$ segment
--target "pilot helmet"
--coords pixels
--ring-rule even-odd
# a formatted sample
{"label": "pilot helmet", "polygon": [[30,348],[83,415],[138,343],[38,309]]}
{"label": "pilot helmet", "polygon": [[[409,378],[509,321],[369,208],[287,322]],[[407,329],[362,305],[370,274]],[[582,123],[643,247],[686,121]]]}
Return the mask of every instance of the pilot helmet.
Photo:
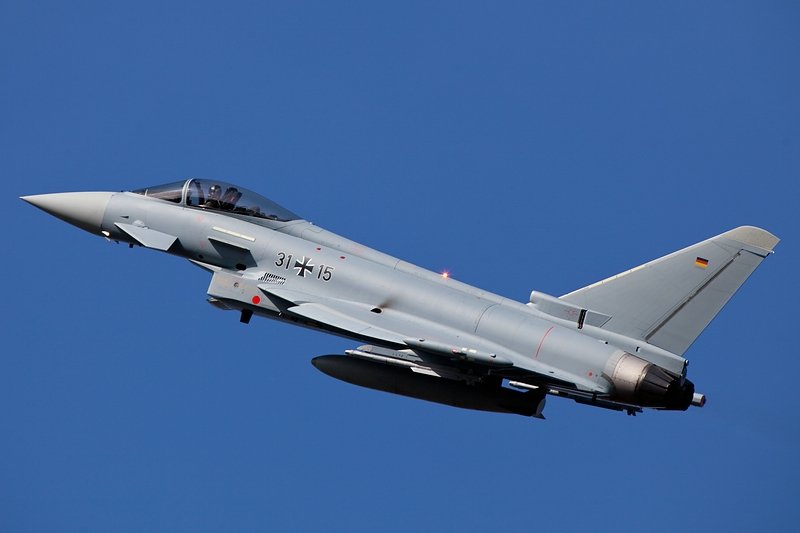
{"label": "pilot helmet", "polygon": [[209,197],[212,198],[218,198],[221,194],[221,188],[219,185],[215,184],[209,188]]}

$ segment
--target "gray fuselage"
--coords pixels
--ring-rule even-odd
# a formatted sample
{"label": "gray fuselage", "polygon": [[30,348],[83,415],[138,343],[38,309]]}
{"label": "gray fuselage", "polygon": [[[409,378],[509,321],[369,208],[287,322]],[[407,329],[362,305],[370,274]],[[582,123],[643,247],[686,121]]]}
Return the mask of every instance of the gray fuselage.
{"label": "gray fuselage", "polygon": [[[284,222],[238,217],[199,207],[189,207],[131,193],[117,193],[111,197],[102,219],[102,229],[111,240],[140,244],[116,224],[122,224],[175,236],[179,245],[169,248],[169,253],[218,267],[238,271],[247,279],[273,281],[283,289],[348,303],[380,314],[380,319],[390,330],[392,323],[415,324],[415,337],[430,339],[458,339],[464,347],[498,354],[525,368],[533,367],[558,379],[575,383],[580,389],[607,394],[615,390],[609,371],[625,351],[636,351],[635,340],[619,346],[581,331],[573,324],[548,318],[531,307],[473,287],[373,250],[320,228],[302,219]],[[245,293],[239,300],[258,314],[288,320],[271,300],[259,297],[254,285],[252,299]],[[685,366],[684,359],[656,354],[659,364],[666,359],[673,371],[682,372]],[[347,335],[369,341],[372,336],[367,332]]]}

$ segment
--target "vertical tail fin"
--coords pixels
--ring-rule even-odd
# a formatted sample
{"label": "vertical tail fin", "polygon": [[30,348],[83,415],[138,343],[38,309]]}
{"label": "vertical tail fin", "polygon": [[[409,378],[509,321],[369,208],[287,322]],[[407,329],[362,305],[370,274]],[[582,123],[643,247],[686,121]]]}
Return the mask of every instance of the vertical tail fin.
{"label": "vertical tail fin", "polygon": [[602,328],[642,340],[679,355],[683,354],[767,255],[772,252],[779,239],[765,230],[749,226],[742,226],[617,275],[562,296],[562,300],[611,316]]}

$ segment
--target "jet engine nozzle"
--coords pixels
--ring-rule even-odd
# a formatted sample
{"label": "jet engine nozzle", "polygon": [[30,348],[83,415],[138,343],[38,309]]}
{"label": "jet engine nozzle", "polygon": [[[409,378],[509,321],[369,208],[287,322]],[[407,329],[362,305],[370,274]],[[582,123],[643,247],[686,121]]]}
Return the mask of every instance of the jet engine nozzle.
{"label": "jet engine nozzle", "polygon": [[634,403],[641,406],[673,410],[686,410],[694,402],[694,383],[680,376],[626,352],[621,352],[618,356],[612,357],[606,368],[606,375],[609,376],[615,388],[615,395],[622,400]]}

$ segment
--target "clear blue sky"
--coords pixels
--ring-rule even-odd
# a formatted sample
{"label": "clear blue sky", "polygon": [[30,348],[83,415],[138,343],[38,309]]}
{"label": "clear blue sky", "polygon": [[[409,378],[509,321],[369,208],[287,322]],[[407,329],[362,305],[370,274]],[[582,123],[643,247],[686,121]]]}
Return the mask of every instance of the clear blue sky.
{"label": "clear blue sky", "polygon": [[[4,297],[0,367],[0,531],[495,531],[502,530],[795,531],[797,526],[800,425],[797,409],[800,126],[800,5],[796,2],[509,2],[505,3],[353,2],[5,2],[0,3],[0,154]],[[710,397],[705,409],[630,417],[550,398],[545,421],[459,410],[346,385],[321,374],[309,364],[311,357],[352,348],[355,342],[261,319],[246,326],[204,302],[209,275],[181,260],[146,250],[113,245],[53,219],[18,200],[19,195],[74,190],[123,190],[191,177],[214,177],[252,188],[334,232],[522,302],[533,289],[559,295],[741,224],[760,225],[784,240],[688,352],[691,379]]]}

